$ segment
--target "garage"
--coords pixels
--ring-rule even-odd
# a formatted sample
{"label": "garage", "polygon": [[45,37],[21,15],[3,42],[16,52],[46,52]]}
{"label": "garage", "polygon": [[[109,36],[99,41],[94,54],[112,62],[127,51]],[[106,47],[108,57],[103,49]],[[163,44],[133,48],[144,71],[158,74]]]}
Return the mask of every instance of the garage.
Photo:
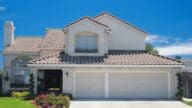
{"label": "garage", "polygon": [[121,98],[140,99],[144,98],[143,99],[147,98],[148,99],[153,98],[151,99],[160,98],[168,98],[168,78],[167,73],[121,73],[115,72],[117,73],[111,73],[110,76],[110,88],[109,90],[110,98]]}
{"label": "garage", "polygon": [[105,94],[105,84],[104,86],[105,82],[104,73],[98,73],[94,72],[96,73],[84,72],[80,72],[76,73],[76,79],[75,83],[76,87],[75,85],[76,89],[75,87],[76,91],[75,89],[76,98],[85,98],[89,99],[94,98],[98,99],[100,98],[104,98]]}

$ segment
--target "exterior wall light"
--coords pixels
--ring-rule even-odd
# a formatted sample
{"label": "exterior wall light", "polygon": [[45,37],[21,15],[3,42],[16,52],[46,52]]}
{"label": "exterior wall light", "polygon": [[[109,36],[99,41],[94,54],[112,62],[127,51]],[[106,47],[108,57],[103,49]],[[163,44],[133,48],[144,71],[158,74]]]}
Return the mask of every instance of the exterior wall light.
{"label": "exterior wall light", "polygon": [[67,70],[66,73],[65,73],[68,78],[69,74]]}

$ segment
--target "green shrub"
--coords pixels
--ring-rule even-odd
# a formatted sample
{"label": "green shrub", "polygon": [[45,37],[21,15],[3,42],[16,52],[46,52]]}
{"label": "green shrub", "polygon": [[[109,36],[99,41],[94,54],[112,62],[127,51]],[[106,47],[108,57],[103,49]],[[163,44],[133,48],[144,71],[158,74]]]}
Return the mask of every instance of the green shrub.
{"label": "green shrub", "polygon": [[34,81],[34,77],[32,73],[30,75],[30,79],[29,80],[30,84],[29,89],[30,95],[34,95],[34,86],[35,82]]}
{"label": "green shrub", "polygon": [[182,98],[183,96],[183,74],[182,73],[178,73],[176,74],[177,78],[177,90],[176,97],[178,98]]}
{"label": "green shrub", "polygon": [[63,96],[67,96],[71,101],[73,99],[73,95],[69,93],[64,93]]}
{"label": "green shrub", "polygon": [[29,94],[30,93],[26,91],[20,92],[13,91],[11,94],[12,97],[20,99],[26,99],[26,98]]}

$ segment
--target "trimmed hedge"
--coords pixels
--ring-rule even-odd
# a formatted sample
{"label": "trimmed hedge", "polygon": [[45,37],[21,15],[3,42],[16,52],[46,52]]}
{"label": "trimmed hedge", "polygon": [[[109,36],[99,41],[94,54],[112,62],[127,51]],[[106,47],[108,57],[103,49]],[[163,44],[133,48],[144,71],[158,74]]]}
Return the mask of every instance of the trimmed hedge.
{"label": "trimmed hedge", "polygon": [[20,99],[26,99],[28,97],[29,93],[29,92],[26,91],[20,92],[13,91],[11,94],[12,97]]}

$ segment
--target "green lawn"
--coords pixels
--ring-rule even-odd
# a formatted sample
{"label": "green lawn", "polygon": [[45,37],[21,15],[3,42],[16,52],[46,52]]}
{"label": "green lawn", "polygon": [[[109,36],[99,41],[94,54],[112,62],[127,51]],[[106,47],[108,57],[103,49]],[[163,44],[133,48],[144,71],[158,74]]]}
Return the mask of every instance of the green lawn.
{"label": "green lawn", "polygon": [[0,97],[0,108],[35,108],[31,103],[31,101],[29,101],[21,100],[9,97]]}
{"label": "green lawn", "polygon": [[192,101],[182,101],[186,104],[192,106]]}

